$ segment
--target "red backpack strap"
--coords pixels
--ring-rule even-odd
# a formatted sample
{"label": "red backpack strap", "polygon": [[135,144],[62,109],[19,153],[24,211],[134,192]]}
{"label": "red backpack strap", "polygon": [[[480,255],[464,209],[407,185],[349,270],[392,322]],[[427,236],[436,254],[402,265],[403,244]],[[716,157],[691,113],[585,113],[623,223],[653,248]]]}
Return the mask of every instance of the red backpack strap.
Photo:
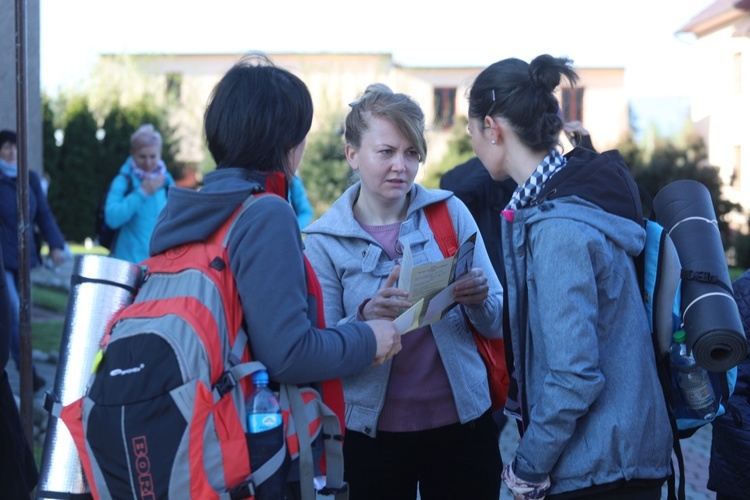
{"label": "red backpack strap", "polygon": [[[488,383],[490,388],[491,408],[494,412],[504,407],[509,385],[509,378],[504,358],[505,348],[503,339],[489,339],[480,334],[462,310],[466,322],[472,332],[478,351],[484,362],[487,369]],[[424,208],[425,215],[437,242],[443,254],[446,258],[455,254],[458,249],[458,242],[454,226],[446,203],[444,200]]]}
{"label": "red backpack strap", "polygon": [[427,206],[423,209],[434,236],[445,258],[455,255],[459,247],[455,230],[450,213],[445,200]]}
{"label": "red backpack strap", "polygon": [[[344,432],[344,414],[345,406],[342,385],[340,379],[332,379],[321,383],[322,395],[324,403],[338,416],[341,427],[342,436]],[[308,293],[316,298],[317,318],[317,328],[325,328],[324,308],[322,288],[312,266],[305,255],[303,255],[307,279]]]}

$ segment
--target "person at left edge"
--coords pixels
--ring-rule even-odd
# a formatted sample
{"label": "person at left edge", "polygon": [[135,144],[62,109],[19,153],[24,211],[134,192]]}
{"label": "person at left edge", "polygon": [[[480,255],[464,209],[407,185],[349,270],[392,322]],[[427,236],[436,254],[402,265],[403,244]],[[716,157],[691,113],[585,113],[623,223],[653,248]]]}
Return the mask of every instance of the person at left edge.
{"label": "person at left edge", "polygon": [[[19,257],[18,252],[18,229],[17,177],[18,171],[16,133],[9,130],[1,130],[0,135],[0,239],[5,260],[3,269],[11,305],[10,329],[11,333],[11,357],[20,370],[20,340],[19,336],[20,318],[20,300],[18,286]],[[55,266],[59,266],[65,258],[65,242],[62,234],[48,205],[46,197],[42,189],[39,175],[33,171],[29,171],[29,219],[32,225],[38,226],[50,249],[49,256]],[[29,241],[30,268],[41,265],[35,239],[31,237]],[[33,368],[33,388],[36,392],[45,385],[45,380]]]}
{"label": "person at left edge", "polygon": [[112,181],[105,203],[105,221],[110,228],[120,229],[111,252],[112,257],[136,263],[149,257],[149,244],[158,216],[166,204],[168,187],[174,185],[174,181],[161,158],[162,142],[161,134],[150,124],[143,124],[131,137],[131,154],[120,168],[120,172]]}
{"label": "person at left edge", "polygon": [[448,191],[427,189],[413,182],[426,155],[424,115],[418,104],[405,94],[395,93],[384,84],[372,84],[352,107],[346,119],[346,158],[361,180],[346,190],[325,214],[305,229],[305,252],[318,275],[323,289],[326,321],[329,326],[350,324],[356,320],[380,318],[394,320],[402,308],[409,308],[408,292],[394,286],[401,270],[398,261],[406,244],[410,246],[415,266],[445,259],[427,220],[425,207],[445,201],[459,242],[477,232],[473,268],[457,282],[453,297],[459,304],[438,321],[402,335],[403,351],[389,363],[343,378],[347,429],[344,445],[345,477],[350,486],[352,499],[416,498],[417,488],[422,499],[462,498],[498,500],[500,489],[501,459],[498,444],[498,432],[491,411],[486,368],[477,350],[469,322],[486,338],[502,337],[502,291],[475,222],[465,205]]}
{"label": "person at left edge", "polygon": [[[9,356],[12,311],[7,288],[5,282],[0,280],[0,458],[0,483],[3,489],[3,498],[15,499],[28,498],[37,483],[38,477],[38,472],[31,449],[26,439],[20,418],[18,407],[11,388],[5,368]],[[0,268],[3,263],[3,252],[0,246]]]}

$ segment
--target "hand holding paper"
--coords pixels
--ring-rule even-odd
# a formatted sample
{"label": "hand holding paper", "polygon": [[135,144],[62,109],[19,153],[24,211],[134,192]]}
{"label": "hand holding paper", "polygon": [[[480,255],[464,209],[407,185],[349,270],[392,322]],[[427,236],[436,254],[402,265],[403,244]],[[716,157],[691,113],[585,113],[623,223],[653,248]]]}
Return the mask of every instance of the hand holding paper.
{"label": "hand holding paper", "polygon": [[481,268],[473,268],[465,275],[457,281],[455,283],[452,296],[456,302],[469,306],[477,306],[482,305],[489,294],[489,287],[488,280]]}
{"label": "hand holding paper", "polygon": [[[462,244],[455,255],[441,261],[413,267],[411,250],[408,246],[404,247],[399,286],[409,290],[408,299],[416,303],[394,321],[394,325],[399,332],[403,334],[422,326],[426,326],[440,319],[454,306],[459,302],[468,305],[481,304],[487,296],[489,291],[486,278],[481,268],[472,269],[476,232]],[[456,300],[456,288],[460,294],[460,299]],[[461,280],[456,282],[456,277],[466,276]]]}
{"label": "hand holding paper", "polygon": [[401,267],[396,265],[381,288],[378,291],[374,297],[366,303],[362,310],[362,314],[365,320],[380,319],[388,319],[393,320],[400,314],[403,309],[411,307],[412,303],[407,300],[408,291],[393,287],[399,277]]}

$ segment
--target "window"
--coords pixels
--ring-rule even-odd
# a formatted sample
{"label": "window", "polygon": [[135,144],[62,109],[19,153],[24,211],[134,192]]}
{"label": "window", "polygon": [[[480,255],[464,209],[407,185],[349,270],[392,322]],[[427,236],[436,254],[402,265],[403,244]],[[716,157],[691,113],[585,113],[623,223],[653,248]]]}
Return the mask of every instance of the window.
{"label": "window", "polygon": [[435,88],[434,92],[435,114],[435,124],[439,127],[445,129],[449,128],[453,125],[455,110],[456,88]]}
{"label": "window", "polygon": [[562,88],[562,109],[564,122],[577,121],[583,121],[583,98],[584,88]]}
{"label": "window", "polygon": [[168,100],[173,101],[179,101],[181,94],[181,89],[183,77],[182,73],[170,73],[166,75],[167,86],[166,91]]}

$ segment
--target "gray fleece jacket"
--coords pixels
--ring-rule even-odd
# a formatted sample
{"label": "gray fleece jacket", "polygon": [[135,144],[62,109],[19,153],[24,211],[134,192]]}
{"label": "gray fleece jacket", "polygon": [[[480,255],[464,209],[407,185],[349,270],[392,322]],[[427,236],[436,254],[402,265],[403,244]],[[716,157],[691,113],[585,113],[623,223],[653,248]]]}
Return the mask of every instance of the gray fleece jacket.
{"label": "gray fleece jacket", "polygon": [[[347,324],[356,320],[358,307],[379,290],[396,264],[370,235],[360,227],[351,210],[361,187],[357,183],[346,191],[320,219],[305,228],[305,252],[316,271],[323,289],[326,321],[329,326]],[[502,334],[502,289],[491,264],[475,222],[465,205],[448,191],[426,189],[414,183],[410,195],[411,203],[399,234],[399,241],[403,246],[410,245],[415,266],[444,259],[431,231],[422,209],[430,204],[446,200],[460,244],[476,232],[477,236],[473,266],[482,268],[488,279],[490,293],[482,307],[464,309],[475,327],[488,338],[500,338]],[[490,408],[490,401],[486,370],[459,306],[452,309],[445,317],[431,325],[436,344],[450,382],[460,421],[465,423],[477,418]],[[369,367],[362,372],[343,378],[346,406],[346,428],[375,437],[379,413],[383,406],[391,366],[388,362],[380,366]]]}
{"label": "gray fleece jacket", "polygon": [[[266,196],[254,203],[238,220],[228,244],[230,265],[237,284],[250,343],[254,357],[266,366],[271,379],[280,383],[304,384],[351,375],[370,365],[376,355],[376,341],[371,329],[365,323],[353,323],[330,329],[316,329],[316,311],[307,290],[301,239],[295,214],[289,203],[281,197]],[[169,190],[168,201],[158,220],[151,242],[151,255],[184,243],[204,239],[216,230],[251,193],[264,191],[265,174],[238,168],[228,168],[209,173],[201,190],[197,191],[175,187]]]}

